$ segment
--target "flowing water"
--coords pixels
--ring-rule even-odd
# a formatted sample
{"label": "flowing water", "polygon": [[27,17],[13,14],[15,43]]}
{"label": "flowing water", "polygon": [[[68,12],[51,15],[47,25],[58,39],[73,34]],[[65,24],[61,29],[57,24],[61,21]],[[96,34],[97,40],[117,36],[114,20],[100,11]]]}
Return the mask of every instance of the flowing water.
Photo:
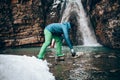
{"label": "flowing water", "polygon": [[[68,21],[69,21],[69,18],[74,15],[71,14],[74,14],[76,16],[77,20],[76,19],[77,23],[76,22],[77,26],[77,32],[76,30],[77,34],[77,39],[78,41],[81,40],[83,41],[83,45],[86,46],[99,46],[101,45],[97,42],[96,37],[91,25],[90,20],[88,14],[87,16],[84,10],[83,6],[81,2],[81,0],[67,0],[66,7],[62,17],[61,22]],[[82,35],[81,37],[79,36]]]}

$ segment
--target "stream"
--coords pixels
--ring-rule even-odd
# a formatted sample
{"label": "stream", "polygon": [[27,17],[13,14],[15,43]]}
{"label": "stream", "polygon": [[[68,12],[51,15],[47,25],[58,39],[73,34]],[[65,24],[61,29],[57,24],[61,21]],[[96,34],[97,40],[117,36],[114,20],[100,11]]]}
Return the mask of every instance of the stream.
{"label": "stream", "polygon": [[[63,46],[63,50],[62,50],[65,55],[65,61],[60,61],[56,62],[54,57],[55,51],[55,49],[53,48],[48,48],[47,51],[45,58],[45,61],[46,59],[49,64],[50,62],[49,69],[50,67],[50,72],[52,72],[56,79],[57,80],[119,80],[120,78],[119,73],[120,75],[120,52],[119,50],[115,50],[104,47],[90,47],[78,46],[74,46],[75,50],[77,54],[77,56],[73,58],[71,55],[68,47]],[[30,48],[10,48],[2,50],[1,51],[0,53],[3,54],[10,54],[19,55],[36,56],[38,54],[40,47],[32,47]]]}

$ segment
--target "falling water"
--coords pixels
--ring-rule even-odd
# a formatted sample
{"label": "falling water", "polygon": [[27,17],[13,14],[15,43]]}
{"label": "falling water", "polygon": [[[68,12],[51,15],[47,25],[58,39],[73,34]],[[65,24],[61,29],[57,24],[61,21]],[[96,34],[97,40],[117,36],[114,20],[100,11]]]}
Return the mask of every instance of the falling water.
{"label": "falling water", "polygon": [[78,22],[77,27],[78,25],[77,29],[77,31],[78,29],[77,34],[79,36],[81,33],[82,37],[79,37],[78,36],[77,40],[81,40],[82,39],[84,47],[85,46],[97,46],[101,45],[97,42],[95,34],[91,26],[90,20],[88,16],[86,14],[84,10],[83,6],[81,2],[81,0],[68,0],[67,3],[66,8],[64,12],[62,17],[61,22],[68,21],[70,16],[71,16],[71,13],[75,13],[77,18],[77,24]]}

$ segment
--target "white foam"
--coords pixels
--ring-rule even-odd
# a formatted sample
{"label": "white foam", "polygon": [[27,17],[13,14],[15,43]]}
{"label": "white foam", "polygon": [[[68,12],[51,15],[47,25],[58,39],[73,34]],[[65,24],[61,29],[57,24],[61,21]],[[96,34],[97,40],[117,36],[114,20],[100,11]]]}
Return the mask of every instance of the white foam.
{"label": "white foam", "polygon": [[46,60],[43,61],[38,59],[35,57],[24,56],[10,55],[0,55],[0,80],[55,80],[55,78],[52,73],[49,72],[49,69],[48,64]]}

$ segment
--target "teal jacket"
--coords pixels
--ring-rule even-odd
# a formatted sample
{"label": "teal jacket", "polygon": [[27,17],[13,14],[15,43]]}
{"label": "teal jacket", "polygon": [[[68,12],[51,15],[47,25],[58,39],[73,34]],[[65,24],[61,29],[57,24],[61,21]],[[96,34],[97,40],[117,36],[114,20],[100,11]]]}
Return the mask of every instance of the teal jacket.
{"label": "teal jacket", "polygon": [[46,29],[52,33],[54,35],[58,36],[62,36],[63,33],[65,40],[67,43],[70,49],[73,49],[73,47],[70,41],[69,36],[69,31],[71,28],[70,23],[69,22],[65,22],[63,23],[53,23],[47,26],[46,26],[45,30]]}

